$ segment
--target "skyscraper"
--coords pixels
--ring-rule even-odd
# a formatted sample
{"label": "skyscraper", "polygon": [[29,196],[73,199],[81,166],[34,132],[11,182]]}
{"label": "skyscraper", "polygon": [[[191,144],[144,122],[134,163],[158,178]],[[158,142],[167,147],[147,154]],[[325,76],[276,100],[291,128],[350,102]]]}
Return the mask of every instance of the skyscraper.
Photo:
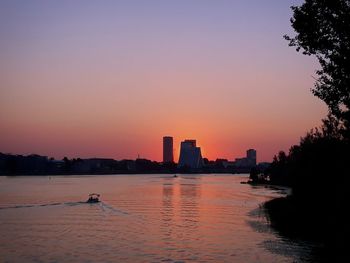
{"label": "skyscraper", "polygon": [[182,142],[181,143],[181,147],[179,160],[178,167],[201,168],[203,165],[203,161],[200,147],[196,147],[196,140],[186,140]]}
{"label": "skyscraper", "polygon": [[255,149],[248,149],[246,153],[247,154],[246,156],[248,160],[253,164],[251,165],[256,165],[257,153]]}
{"label": "skyscraper", "polygon": [[163,139],[163,163],[169,162],[173,162],[174,161],[173,154],[173,137],[169,136],[164,136]]}

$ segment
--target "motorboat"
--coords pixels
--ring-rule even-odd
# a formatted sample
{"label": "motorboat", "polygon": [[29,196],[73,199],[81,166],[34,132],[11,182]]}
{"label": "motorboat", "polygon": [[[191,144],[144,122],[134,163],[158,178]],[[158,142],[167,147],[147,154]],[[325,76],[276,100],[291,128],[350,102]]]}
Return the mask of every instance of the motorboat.
{"label": "motorboat", "polygon": [[101,195],[96,193],[93,193],[89,194],[89,197],[87,201],[85,202],[90,203],[96,203],[100,202],[99,198],[100,196]]}

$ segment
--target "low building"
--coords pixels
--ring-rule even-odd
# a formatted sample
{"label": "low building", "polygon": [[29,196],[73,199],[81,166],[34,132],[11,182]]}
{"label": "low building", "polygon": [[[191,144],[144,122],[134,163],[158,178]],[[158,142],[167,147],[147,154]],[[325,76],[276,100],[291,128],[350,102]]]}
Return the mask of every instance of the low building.
{"label": "low building", "polygon": [[248,149],[246,153],[246,157],[240,158],[236,158],[234,164],[235,167],[240,168],[251,168],[256,166],[257,162],[257,153],[255,149]]}

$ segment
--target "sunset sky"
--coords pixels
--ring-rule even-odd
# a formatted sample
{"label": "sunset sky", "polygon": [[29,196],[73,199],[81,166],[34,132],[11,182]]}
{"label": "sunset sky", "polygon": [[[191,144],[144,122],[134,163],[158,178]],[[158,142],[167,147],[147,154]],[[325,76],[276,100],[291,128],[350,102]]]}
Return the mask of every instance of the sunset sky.
{"label": "sunset sky", "polygon": [[35,153],[60,159],[64,157],[106,157],[119,159],[140,157],[161,161],[162,155],[162,136],[167,135],[174,136],[175,158],[178,158],[180,140],[196,138],[204,156],[210,159],[223,158],[233,159],[244,155],[247,148],[255,148],[258,153],[258,161],[270,161],[279,150],[286,150],[311,128],[319,125],[327,110],[325,105],[310,93],[318,64],[314,58],[298,54],[283,38],[284,34],[294,35],[289,20],[292,14],[289,6],[299,4],[303,1],[275,0],[207,1],[203,0],[171,1],[29,1],[1,0],[0,8],[0,152],[19,154]]}

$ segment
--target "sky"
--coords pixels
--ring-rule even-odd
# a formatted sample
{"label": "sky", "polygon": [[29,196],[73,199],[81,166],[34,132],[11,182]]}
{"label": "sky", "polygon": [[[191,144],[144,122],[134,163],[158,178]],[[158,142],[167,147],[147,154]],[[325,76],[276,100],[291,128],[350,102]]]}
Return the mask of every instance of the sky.
{"label": "sky", "polygon": [[244,156],[247,149],[252,148],[257,149],[258,161],[270,161],[279,150],[287,150],[312,128],[319,125],[328,112],[324,103],[312,95],[311,90],[314,84],[315,70],[319,67],[315,58],[297,53],[283,38],[283,34],[294,35],[289,21],[292,14],[290,5],[300,5],[302,0],[239,0],[133,1],[32,1],[2,0],[0,4],[0,153],[27,154],[35,153],[59,159],[65,157],[105,157],[117,159],[134,159],[138,157],[162,161],[162,136],[169,135],[174,137],[174,153],[177,162],[181,140],[196,139],[204,157],[211,159],[224,158],[231,160]]}

